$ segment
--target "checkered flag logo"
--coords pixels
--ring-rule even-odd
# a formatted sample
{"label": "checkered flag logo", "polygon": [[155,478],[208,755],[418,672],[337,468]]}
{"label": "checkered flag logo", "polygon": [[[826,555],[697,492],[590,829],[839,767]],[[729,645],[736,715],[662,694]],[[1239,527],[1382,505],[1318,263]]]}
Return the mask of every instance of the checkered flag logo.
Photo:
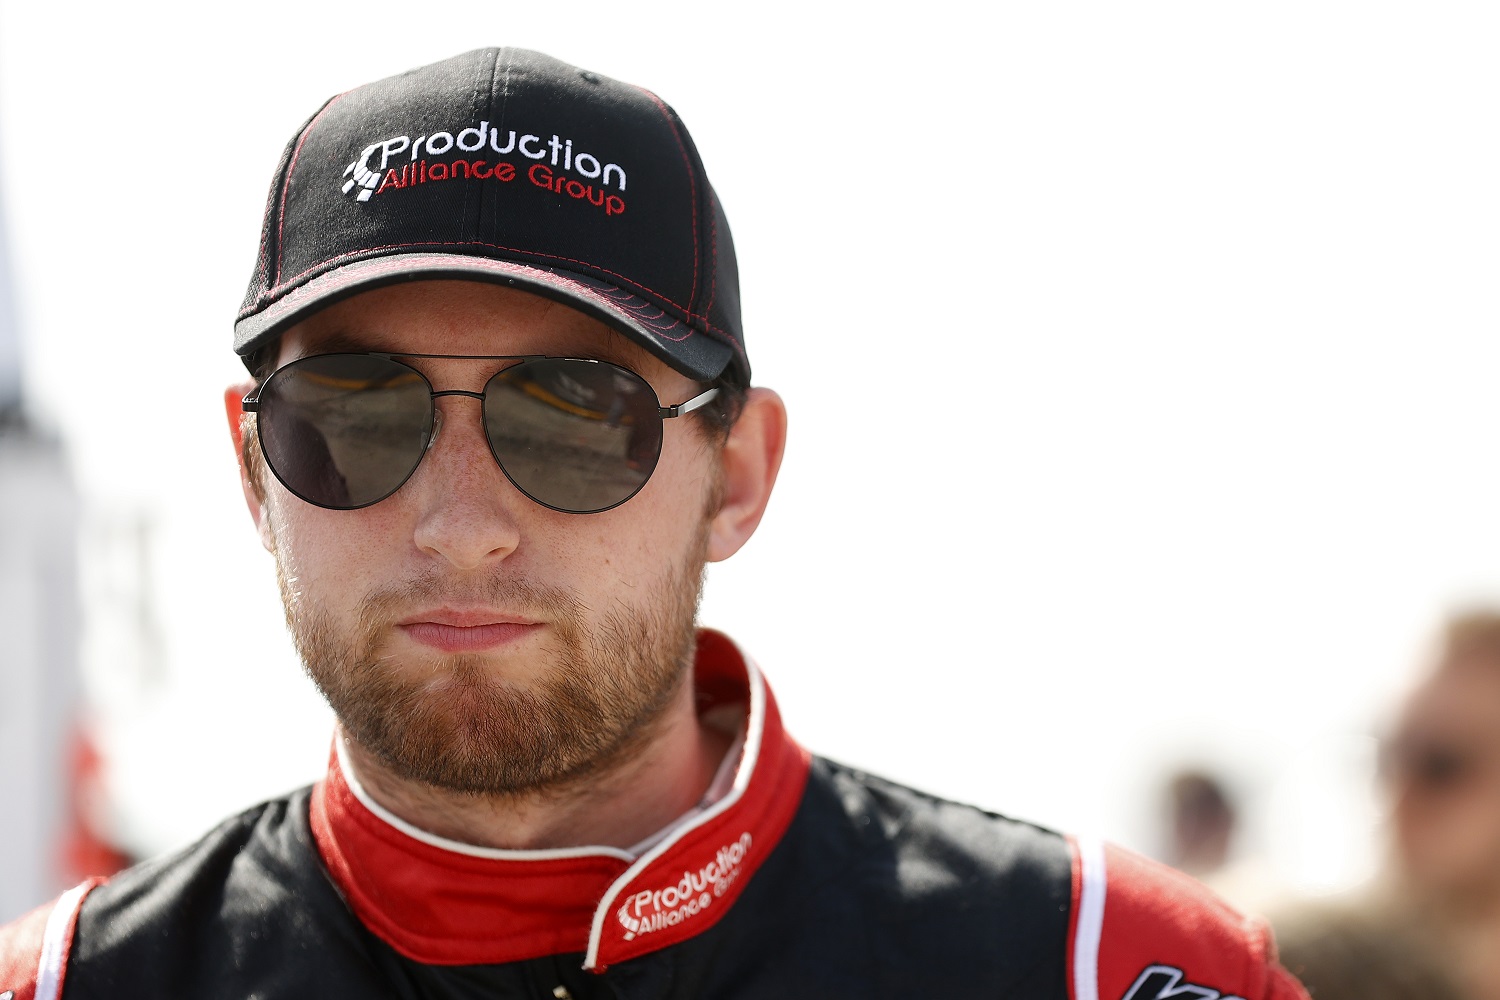
{"label": "checkered flag logo", "polygon": [[642,923],[629,914],[629,902],[618,908],[617,917],[626,930],[624,937],[626,941],[633,940]]}
{"label": "checkered flag logo", "polygon": [[362,202],[368,201],[379,183],[381,174],[370,169],[368,162],[373,153],[379,148],[379,144],[372,144],[365,149],[359,158],[349,164],[343,172],[343,176],[349,179],[343,183],[341,190],[346,196],[358,189],[356,200]]}

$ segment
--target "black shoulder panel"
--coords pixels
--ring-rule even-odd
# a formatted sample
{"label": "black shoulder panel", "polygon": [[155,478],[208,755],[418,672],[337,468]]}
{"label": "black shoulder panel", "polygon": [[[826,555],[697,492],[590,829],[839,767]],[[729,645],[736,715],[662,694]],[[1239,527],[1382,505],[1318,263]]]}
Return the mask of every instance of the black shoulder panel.
{"label": "black shoulder panel", "polygon": [[367,937],[323,873],[307,824],[308,791],[256,807],[230,820],[182,852],[135,866],[89,894],[82,907],[65,985],[64,1000],[130,1000],[134,998],[315,997],[330,999],[383,997],[386,993],[368,960]]}
{"label": "black shoulder panel", "polygon": [[791,828],[726,919],[685,946],[676,968],[682,996],[960,998],[987,997],[1065,1000],[1067,932],[1071,897],[1071,851],[1063,836],[1037,827],[936,798],[823,760],[815,760],[804,800]]}

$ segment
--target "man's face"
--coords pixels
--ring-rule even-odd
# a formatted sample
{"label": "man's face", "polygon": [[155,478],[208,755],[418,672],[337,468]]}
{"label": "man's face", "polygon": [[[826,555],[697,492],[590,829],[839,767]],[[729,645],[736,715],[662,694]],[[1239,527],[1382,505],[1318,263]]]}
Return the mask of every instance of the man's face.
{"label": "man's face", "polygon": [[[555,512],[518,493],[495,463],[483,433],[478,399],[449,395],[436,400],[441,427],[416,472],[392,497],[353,512],[322,509],[294,497],[261,467],[260,535],[275,557],[289,626],[308,671],[328,699],[348,735],[401,776],[457,791],[504,794],[556,787],[623,760],[646,743],[682,684],[691,658],[694,618],[719,478],[718,451],[690,419],[666,420],[661,461],[640,494],[613,510],[586,515]],[[550,300],[485,283],[415,282],[372,291],[331,306],[285,333],[278,363],[330,351],[362,350],[418,354],[575,356],[617,361],[644,376],[667,405],[688,399],[702,389],[598,322]],[[504,360],[404,359],[425,374],[435,388],[480,391]]]}
{"label": "man's face", "polygon": [[1447,663],[1412,695],[1391,745],[1387,763],[1397,850],[1403,871],[1416,888],[1439,899],[1455,901],[1464,896],[1486,897],[1500,891],[1500,665],[1480,659]]}

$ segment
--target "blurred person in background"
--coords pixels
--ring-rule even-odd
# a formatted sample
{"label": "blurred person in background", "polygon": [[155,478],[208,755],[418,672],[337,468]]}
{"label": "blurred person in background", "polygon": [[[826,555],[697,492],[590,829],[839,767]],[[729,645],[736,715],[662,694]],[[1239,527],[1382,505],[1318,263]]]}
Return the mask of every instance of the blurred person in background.
{"label": "blurred person in background", "polygon": [[1204,883],[1220,896],[1246,913],[1270,913],[1284,900],[1287,890],[1280,876],[1261,855],[1237,853],[1235,843],[1241,819],[1228,778],[1209,767],[1194,764],[1172,771],[1162,790],[1161,860]]}
{"label": "blurred person in background", "polygon": [[1165,861],[1172,866],[1199,879],[1207,879],[1223,869],[1229,861],[1237,814],[1222,780],[1204,769],[1194,768],[1179,771],[1169,779],[1166,791],[1169,832]]}
{"label": "blurred person in background", "polygon": [[1400,907],[1474,1000],[1500,1000],[1500,611],[1482,610],[1457,616],[1448,623],[1430,668],[1402,707],[1395,730],[1383,748],[1382,771],[1391,809],[1393,885]]}
{"label": "blurred person in background", "polygon": [[[531,51],[486,48],[347,92],[326,102],[289,143],[268,199],[259,258],[233,340],[252,377],[224,394],[248,509],[275,566],[296,648],[339,721],[325,780],[234,817],[185,851],[79,887],[0,933],[0,990],[35,1000],[150,997],[533,997],[576,998],[958,997],[1296,1000],[1306,995],[1278,963],[1267,926],[1233,911],[1190,878],[1124,851],[938,799],[808,754],[784,730],[766,679],[726,635],[694,628],[704,564],[730,558],[756,531],[776,479],[786,436],[785,407],[772,391],[751,387],[730,228],[681,120],[653,94]],[[862,407],[910,405],[900,390],[845,386],[829,371],[829,391],[847,395],[855,434],[866,428]],[[794,154],[768,149],[765,169],[804,169]]]}
{"label": "blurred person in background", "polygon": [[1283,903],[1272,911],[1284,964],[1302,979],[1316,1000],[1355,998],[1500,1000],[1500,611],[1480,610],[1454,616],[1443,628],[1428,667],[1399,709],[1395,726],[1381,748],[1381,776],[1389,817],[1390,844],[1386,869],[1371,886],[1334,902]]}

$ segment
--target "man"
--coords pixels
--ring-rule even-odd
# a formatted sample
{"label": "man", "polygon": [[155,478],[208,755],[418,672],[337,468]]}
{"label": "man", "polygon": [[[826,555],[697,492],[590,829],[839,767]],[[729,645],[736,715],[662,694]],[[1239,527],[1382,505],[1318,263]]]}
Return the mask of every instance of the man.
{"label": "man", "polygon": [[730,229],[683,124],[656,96],[529,51],[481,50],[345,93],[326,104],[291,141],[271,189],[257,270],[235,328],[235,346],[255,377],[225,394],[251,515],[275,564],[299,654],[340,720],[327,777],[315,787],[246,811],[185,852],[78,889],[6,931],[0,974],[21,1000],[131,996],[502,997],[1298,997],[1262,926],[1233,914],[1190,881],[1132,857],[905,789],[810,756],[787,735],[762,675],[726,636],[693,628],[703,565],[730,557],[755,531],[775,481],[787,428],[781,400],[749,382]]}
{"label": "man", "polygon": [[1381,747],[1381,776],[1389,814],[1387,868],[1364,890],[1346,899],[1293,902],[1275,916],[1287,964],[1319,998],[1396,998],[1492,1000],[1500,997],[1500,864],[1500,612],[1474,609],[1447,620],[1421,677],[1400,706],[1393,730]]}
{"label": "man", "polygon": [[1500,953],[1494,945],[1500,932],[1500,613],[1481,609],[1455,617],[1446,624],[1436,656],[1402,708],[1395,733],[1384,748],[1383,768],[1391,814],[1394,909],[1401,924],[1419,928],[1416,944],[1427,947],[1435,963],[1458,982],[1465,997],[1500,998]]}

